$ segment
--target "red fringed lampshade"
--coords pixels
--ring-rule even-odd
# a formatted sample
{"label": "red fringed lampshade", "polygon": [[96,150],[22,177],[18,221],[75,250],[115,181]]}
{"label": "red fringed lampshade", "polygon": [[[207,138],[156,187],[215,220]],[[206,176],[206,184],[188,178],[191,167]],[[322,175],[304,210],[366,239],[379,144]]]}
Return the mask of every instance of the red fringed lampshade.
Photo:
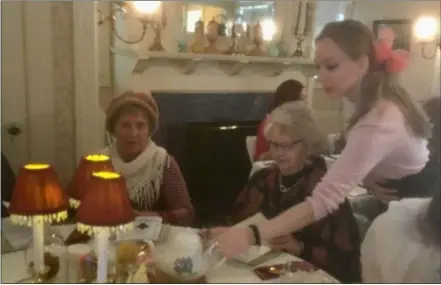
{"label": "red fringed lampshade", "polygon": [[109,229],[112,231],[130,229],[135,216],[129,199],[125,181],[121,175],[114,172],[98,172],[93,174],[88,186],[92,190],[87,192],[82,199],[76,215],[78,229],[82,232],[87,232],[89,233],[96,232],[102,229]]}
{"label": "red fringed lampshade", "polygon": [[54,221],[60,221],[67,218],[68,200],[59,183],[57,176],[52,167],[48,164],[26,164],[20,171],[17,178],[9,209],[10,214],[13,221],[20,224],[31,224],[32,218],[37,216],[50,223]]}
{"label": "red fringed lampshade", "polygon": [[97,155],[88,155],[83,157],[79,163],[74,176],[70,182],[67,189],[70,204],[73,208],[77,208],[79,205],[81,200],[90,187],[87,186],[87,183],[91,180],[92,173],[102,171],[114,171],[111,162],[110,157],[103,155],[95,154]]}

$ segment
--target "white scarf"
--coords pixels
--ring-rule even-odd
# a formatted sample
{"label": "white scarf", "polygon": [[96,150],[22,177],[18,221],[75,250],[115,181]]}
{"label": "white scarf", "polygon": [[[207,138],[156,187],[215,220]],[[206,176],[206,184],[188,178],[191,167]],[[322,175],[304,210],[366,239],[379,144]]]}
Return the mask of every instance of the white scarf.
{"label": "white scarf", "polygon": [[110,156],[114,170],[125,177],[130,200],[143,210],[150,210],[159,197],[159,193],[163,178],[164,167],[169,164],[168,153],[164,148],[158,146],[152,141],[150,141],[142,153],[132,161],[127,163],[123,161],[118,152],[115,143],[114,143],[103,152]]}

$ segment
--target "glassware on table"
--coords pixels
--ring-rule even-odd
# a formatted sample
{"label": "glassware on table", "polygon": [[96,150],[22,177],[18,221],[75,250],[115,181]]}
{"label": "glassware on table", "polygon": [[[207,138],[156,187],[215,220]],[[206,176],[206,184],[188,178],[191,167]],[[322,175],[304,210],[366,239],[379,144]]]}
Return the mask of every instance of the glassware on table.
{"label": "glassware on table", "polygon": [[297,284],[302,283],[338,283],[336,280],[329,276],[324,272],[314,267],[306,261],[290,261],[285,263],[282,270],[280,278],[275,283]]}
{"label": "glassware on table", "polygon": [[31,238],[26,249],[24,258],[25,260],[25,265],[29,273],[32,275],[36,282],[39,281],[46,283],[46,282],[65,283],[68,279],[67,249],[67,248],[64,244],[64,240],[62,236],[55,228],[48,226],[45,227],[44,244],[44,254],[45,272],[37,276],[34,268],[33,255],[33,238]]}
{"label": "glassware on table", "polygon": [[284,264],[278,283],[311,283],[309,278],[311,274],[315,274],[313,269],[309,270],[303,270],[298,267],[298,261],[289,261]]}

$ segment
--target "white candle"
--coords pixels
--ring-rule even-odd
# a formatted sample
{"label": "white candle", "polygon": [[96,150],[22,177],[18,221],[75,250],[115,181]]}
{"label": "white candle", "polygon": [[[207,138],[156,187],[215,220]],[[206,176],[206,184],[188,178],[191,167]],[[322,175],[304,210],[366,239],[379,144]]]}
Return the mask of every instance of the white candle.
{"label": "white candle", "polygon": [[306,23],[307,16],[306,15],[307,12],[305,8],[306,8],[307,3],[305,1],[301,1],[300,5],[301,9],[300,19],[299,32],[300,34],[304,34],[305,33]]}
{"label": "white candle", "polygon": [[296,22],[294,28],[294,34],[297,35],[298,35],[299,31],[300,22],[302,6],[302,1],[298,1],[297,9]]}
{"label": "white candle", "polygon": [[109,230],[105,230],[99,231],[95,236],[96,241],[95,246],[96,246],[97,262],[97,283],[98,283],[102,284],[107,283],[107,276],[108,250]]}

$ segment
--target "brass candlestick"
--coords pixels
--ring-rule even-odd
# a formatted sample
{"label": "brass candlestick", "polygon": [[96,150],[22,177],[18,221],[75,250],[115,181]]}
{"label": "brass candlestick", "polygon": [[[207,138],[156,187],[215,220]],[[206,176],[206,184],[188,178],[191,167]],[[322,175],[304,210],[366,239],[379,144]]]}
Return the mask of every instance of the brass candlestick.
{"label": "brass candlestick", "polygon": [[161,41],[161,33],[163,29],[167,26],[167,20],[164,9],[163,11],[162,9],[160,12],[161,17],[158,19],[152,18],[152,19],[148,21],[153,30],[155,34],[154,40],[152,45],[150,46],[149,51],[156,51],[161,52],[165,51]]}
{"label": "brass candlestick", "polygon": [[[304,49],[304,43],[305,39],[310,33],[311,20],[313,16],[312,13],[312,9],[311,4],[307,1],[300,1],[298,5],[296,23],[294,29],[294,35],[297,41],[296,44],[296,48],[292,56],[293,57],[301,58],[305,58]],[[303,27],[301,29],[301,22],[303,23]]]}
{"label": "brass candlestick", "polygon": [[296,48],[293,54],[292,53],[292,57],[303,58],[305,58],[304,52],[303,45],[306,35],[305,33],[297,33],[299,34],[295,34],[295,36],[297,40],[296,44]]}
{"label": "brass candlestick", "polygon": [[149,51],[156,51],[161,52],[165,51],[164,47],[163,47],[161,39],[161,30],[162,28],[160,24],[158,24],[152,27],[155,33],[155,36],[153,44],[150,46]]}

